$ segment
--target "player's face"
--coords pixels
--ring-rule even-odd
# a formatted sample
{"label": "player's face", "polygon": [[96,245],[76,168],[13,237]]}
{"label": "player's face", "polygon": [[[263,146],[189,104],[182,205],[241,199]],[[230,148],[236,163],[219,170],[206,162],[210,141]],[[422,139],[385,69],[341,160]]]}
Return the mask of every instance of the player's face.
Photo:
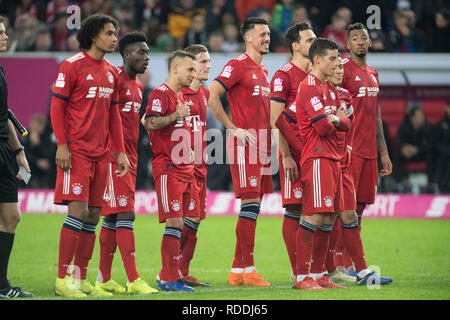
{"label": "player's face", "polygon": [[113,53],[117,45],[117,31],[112,23],[106,23],[103,28],[99,33],[93,40],[93,45],[94,45],[101,51],[107,53]]}
{"label": "player's face", "polygon": [[191,84],[196,75],[196,65],[194,60],[189,57],[183,57],[185,58],[179,60],[181,61],[177,63],[177,76],[179,84],[183,87],[189,87]]}
{"label": "player's face", "polygon": [[149,63],[149,49],[148,45],[144,42],[138,42],[140,43],[135,43],[129,53],[125,58],[129,60],[129,64],[133,69],[137,71],[137,73],[144,73]]}
{"label": "player's face", "polygon": [[339,59],[338,50],[327,50],[327,54],[326,55],[322,57],[318,56],[319,60],[319,67],[324,76],[328,78],[334,75],[338,66],[340,62]]}
{"label": "player's face", "polygon": [[299,53],[305,58],[309,59],[309,53],[310,47],[312,43],[316,38],[316,36],[312,30],[304,30],[299,32],[300,37],[300,41],[298,44],[297,48]]}
{"label": "player's face", "polygon": [[270,31],[268,26],[264,24],[256,24],[253,29],[246,33],[246,39],[247,45],[252,47],[256,51],[263,55],[269,53],[270,35]]}
{"label": "player's face", "polygon": [[333,84],[337,86],[342,84],[343,76],[344,73],[342,61],[339,57],[339,64],[335,71],[335,72],[328,80]]}
{"label": "player's face", "polygon": [[364,30],[352,30],[349,35],[347,41],[347,47],[350,51],[353,54],[361,58],[365,57],[367,55],[369,47],[371,46],[371,41],[368,34],[366,30],[362,29]]}
{"label": "player's face", "polygon": [[7,50],[7,42],[8,36],[6,35],[6,31],[5,27],[3,23],[0,23],[0,52],[3,52]]}
{"label": "player's face", "polygon": [[196,78],[200,81],[205,81],[209,79],[209,74],[211,67],[210,60],[210,56],[208,52],[202,52],[196,55]]}

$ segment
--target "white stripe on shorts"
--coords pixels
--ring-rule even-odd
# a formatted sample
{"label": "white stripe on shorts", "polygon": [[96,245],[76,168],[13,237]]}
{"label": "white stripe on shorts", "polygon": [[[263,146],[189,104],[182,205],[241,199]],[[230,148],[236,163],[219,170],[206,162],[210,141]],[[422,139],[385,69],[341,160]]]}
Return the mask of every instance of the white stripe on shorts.
{"label": "white stripe on shorts", "polygon": [[66,171],[64,171],[63,188],[63,194],[68,195],[70,190],[70,168]]}
{"label": "white stripe on shorts", "polygon": [[164,212],[169,212],[168,198],[167,195],[167,175],[161,175],[160,184],[161,184],[160,188],[161,194],[161,200]]}

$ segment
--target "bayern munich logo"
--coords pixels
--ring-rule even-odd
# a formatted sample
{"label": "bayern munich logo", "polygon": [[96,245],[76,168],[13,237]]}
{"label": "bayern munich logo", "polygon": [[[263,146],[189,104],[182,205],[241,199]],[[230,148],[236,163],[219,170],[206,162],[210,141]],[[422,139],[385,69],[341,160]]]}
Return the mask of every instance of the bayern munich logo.
{"label": "bayern munich logo", "polygon": [[72,186],[72,190],[73,194],[78,195],[80,195],[82,192],[82,185],[81,185],[77,183]]}
{"label": "bayern munich logo", "polygon": [[294,191],[294,196],[297,200],[298,199],[302,198],[302,190],[298,189]]}
{"label": "bayern munich logo", "polygon": [[127,198],[125,197],[120,197],[118,201],[119,206],[124,207],[128,204]]}
{"label": "bayern munich logo", "polygon": [[331,198],[331,197],[328,196],[324,198],[324,203],[326,207],[330,208],[332,206],[333,202]]}
{"label": "bayern munich logo", "polygon": [[195,206],[195,202],[193,201],[191,201],[189,205],[189,209],[190,211],[194,210]]}
{"label": "bayern munich logo", "polygon": [[177,212],[180,211],[181,208],[180,203],[176,202],[175,201],[172,205],[172,209]]}
{"label": "bayern munich logo", "polygon": [[108,81],[111,83],[115,82],[114,81],[113,75],[112,74],[108,72]]}
{"label": "bayern munich logo", "polygon": [[257,185],[257,178],[255,177],[250,177],[250,181],[249,181],[251,186],[254,187],[258,186]]}

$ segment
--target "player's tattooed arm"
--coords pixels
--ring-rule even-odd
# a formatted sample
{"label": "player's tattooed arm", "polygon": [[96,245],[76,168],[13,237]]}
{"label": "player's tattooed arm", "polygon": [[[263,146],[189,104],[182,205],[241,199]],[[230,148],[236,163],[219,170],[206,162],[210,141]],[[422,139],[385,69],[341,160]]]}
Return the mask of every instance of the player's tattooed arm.
{"label": "player's tattooed arm", "polygon": [[382,122],[380,113],[380,109],[378,109],[377,117],[376,122],[376,131],[377,147],[379,154],[380,152],[382,166],[383,168],[380,172],[380,176],[385,176],[391,174],[392,172],[392,165],[387,148],[384,135]]}
{"label": "player's tattooed arm", "polygon": [[187,103],[181,104],[179,101],[176,111],[171,114],[167,116],[155,116],[143,117],[143,125],[147,131],[158,130],[164,128],[169,125],[173,122],[186,117],[189,116],[190,112],[189,105],[188,107]]}

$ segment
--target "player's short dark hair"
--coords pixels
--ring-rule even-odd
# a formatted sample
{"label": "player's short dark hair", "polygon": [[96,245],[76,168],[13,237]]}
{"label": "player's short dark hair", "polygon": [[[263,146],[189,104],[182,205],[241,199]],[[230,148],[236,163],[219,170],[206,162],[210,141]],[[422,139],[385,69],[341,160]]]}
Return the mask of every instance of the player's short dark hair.
{"label": "player's short dark hair", "polygon": [[207,47],[203,45],[199,44],[192,44],[185,48],[184,51],[188,52],[194,55],[195,56],[200,53],[207,53],[208,51]]}
{"label": "player's short dark hair", "polygon": [[3,23],[5,19],[1,14],[0,17],[0,23]]}
{"label": "player's short dark hair", "polygon": [[368,32],[368,30],[366,26],[362,23],[353,23],[355,24],[350,24],[347,28],[347,37],[349,37],[351,31],[356,30],[366,30],[367,34]]}
{"label": "player's short dark hair", "polygon": [[309,52],[309,58],[312,63],[314,63],[313,58],[317,55],[321,56],[319,57],[324,57],[327,53],[328,50],[338,50],[338,48],[337,44],[333,41],[329,39],[323,38],[316,38],[311,45]]}
{"label": "player's short dark hair", "polygon": [[122,57],[124,57],[125,52],[129,46],[133,45],[133,44],[142,42],[147,43],[148,41],[147,37],[144,32],[136,31],[135,32],[131,32],[126,34],[120,39],[119,44],[119,51]]}
{"label": "player's short dark hair", "polygon": [[309,24],[304,22],[305,23],[298,23],[288,28],[285,34],[286,44],[291,53],[292,54],[293,54],[293,50],[292,45],[294,42],[300,42],[301,39],[300,32],[306,30],[312,30],[312,28]]}
{"label": "player's short dark hair", "polygon": [[103,14],[96,14],[91,16],[90,16],[83,21],[80,28],[77,33],[76,37],[79,43],[80,50],[88,50],[92,45],[92,41],[100,32],[104,27],[104,25],[111,22],[117,31],[119,27],[118,21],[114,18],[110,16]]}
{"label": "player's short dark hair", "polygon": [[171,65],[173,60],[178,57],[183,58],[188,57],[195,61],[196,59],[195,55],[189,52],[187,52],[183,50],[177,50],[173,52],[172,52],[169,57],[168,60],[168,67],[169,71],[171,69]]}
{"label": "player's short dark hair", "polygon": [[249,30],[250,30],[254,28],[255,25],[263,24],[265,25],[269,25],[268,21],[264,18],[254,17],[248,17],[250,18],[246,18],[240,27],[240,32],[243,39],[245,35]]}

